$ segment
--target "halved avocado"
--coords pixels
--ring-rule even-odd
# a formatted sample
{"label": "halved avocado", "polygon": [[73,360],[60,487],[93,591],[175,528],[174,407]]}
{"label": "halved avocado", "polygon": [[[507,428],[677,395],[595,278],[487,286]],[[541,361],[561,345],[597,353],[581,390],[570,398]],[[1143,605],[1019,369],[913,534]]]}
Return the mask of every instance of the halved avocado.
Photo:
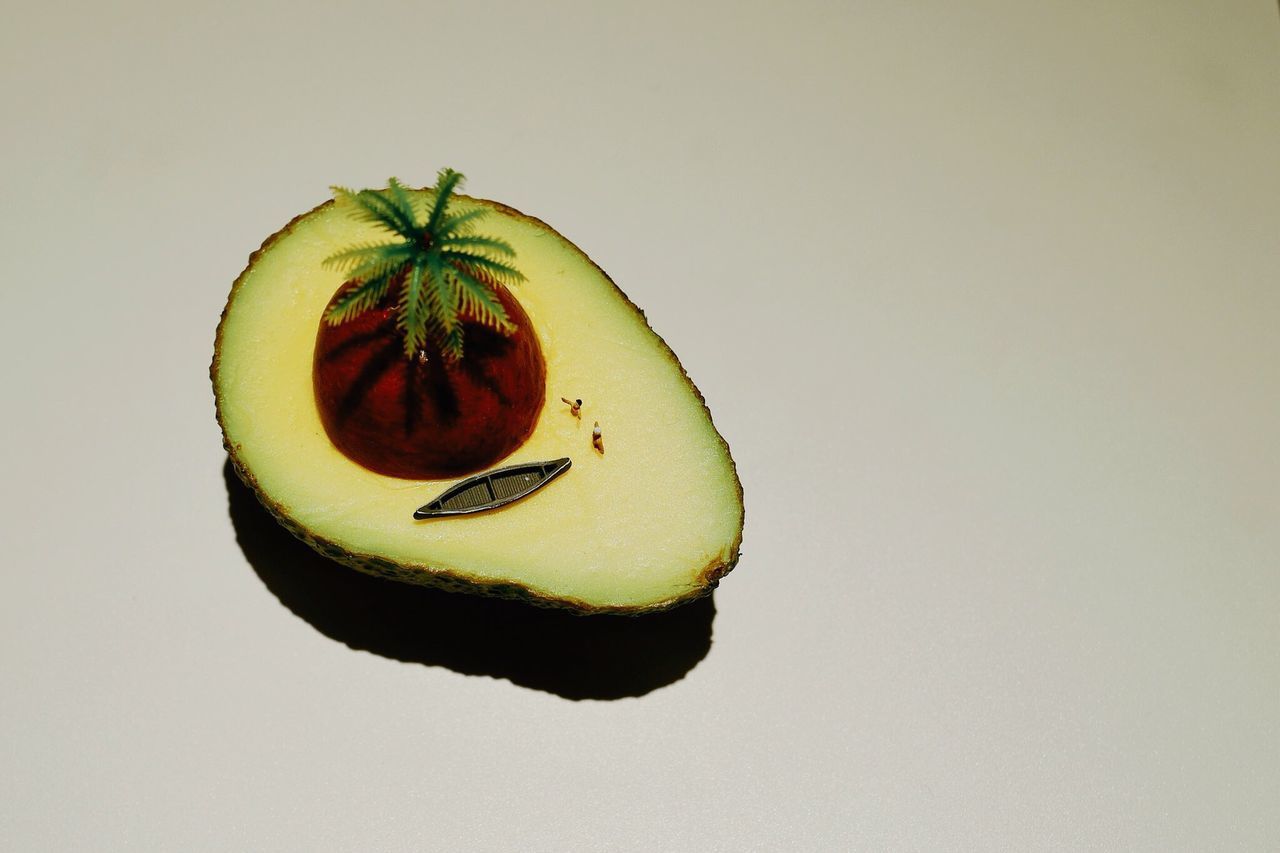
{"label": "halved avocado", "polygon": [[[285,527],[323,554],[352,567],[398,580],[468,590],[589,612],[638,613],[666,608],[708,593],[738,560],[743,521],[742,491],[728,447],[714,427],[702,397],[664,341],[649,327],[642,313],[584,253],[544,223],[495,202],[454,196],[451,211],[484,207],[483,232],[512,244],[527,281],[512,290],[540,339],[546,367],[545,402],[530,438],[500,463],[504,465],[571,457],[572,470],[520,502],[487,513],[415,522],[412,512],[460,480],[404,480],[365,469],[334,447],[318,415],[312,383],[313,357],[322,314],[344,277],[321,266],[324,259],[345,246],[378,241],[379,233],[331,200],[296,218],[264,242],[234,284],[218,330],[211,372],[219,422],[235,471]],[[431,190],[416,190],[414,205],[430,206]],[[605,453],[593,447],[593,425],[599,422]],[[581,419],[560,398],[582,399]]]}

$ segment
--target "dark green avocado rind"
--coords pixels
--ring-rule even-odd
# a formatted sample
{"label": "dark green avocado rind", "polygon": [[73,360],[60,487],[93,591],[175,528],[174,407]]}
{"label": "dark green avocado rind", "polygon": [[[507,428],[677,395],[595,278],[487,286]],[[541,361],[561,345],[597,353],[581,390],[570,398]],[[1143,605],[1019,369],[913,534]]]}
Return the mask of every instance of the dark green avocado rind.
{"label": "dark green avocado rind", "polygon": [[[574,598],[550,595],[512,582],[489,582],[463,575],[448,569],[422,564],[402,564],[377,555],[353,552],[310,531],[293,518],[287,507],[273,500],[260,486],[245,462],[240,447],[229,439],[223,413],[219,382],[219,369],[227,314],[241,286],[261,256],[300,222],[334,203],[329,200],[295,217],[280,230],[266,239],[260,248],[251,254],[246,267],[234,282],[217,328],[213,358],[210,369],[217,419],[223,435],[223,443],[237,475],[285,529],[326,557],[363,572],[393,580],[457,591],[523,601],[536,606],[566,609],[585,614],[639,615],[666,610],[709,594],[738,563],[745,517],[744,493],[729,447],[717,429],[716,434],[729,460],[741,508],[737,536],[733,545],[731,558],[726,562],[715,560],[698,574],[698,584],[684,595],[643,606],[594,605]],[[604,278],[654,335],[668,359],[680,370],[681,376],[697,397],[714,429],[714,422],[704,397],[665,340],[651,328],[644,313],[587,254],[542,221],[501,203],[464,196],[458,196],[490,207],[508,215],[528,222],[557,236],[574,250]]]}

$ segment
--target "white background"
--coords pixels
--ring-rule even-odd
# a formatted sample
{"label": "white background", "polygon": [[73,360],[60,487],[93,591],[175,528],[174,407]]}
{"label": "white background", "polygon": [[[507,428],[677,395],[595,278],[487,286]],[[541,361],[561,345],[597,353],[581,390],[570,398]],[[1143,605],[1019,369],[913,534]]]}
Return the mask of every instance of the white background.
{"label": "white background", "polygon": [[[0,36],[3,455],[4,586],[0,601],[0,848],[8,850],[388,850],[1275,849],[1280,846],[1280,18],[1274,2],[685,3],[37,4],[7,8]],[[327,198],[327,185],[428,184],[446,164],[469,174],[468,190],[540,216],[582,247],[643,307],[702,389],[740,467],[748,507],[743,559],[709,604],[662,624],[601,628],[363,585],[281,543],[233,488],[234,529],[207,373],[218,313],[249,252],[291,217]]]}

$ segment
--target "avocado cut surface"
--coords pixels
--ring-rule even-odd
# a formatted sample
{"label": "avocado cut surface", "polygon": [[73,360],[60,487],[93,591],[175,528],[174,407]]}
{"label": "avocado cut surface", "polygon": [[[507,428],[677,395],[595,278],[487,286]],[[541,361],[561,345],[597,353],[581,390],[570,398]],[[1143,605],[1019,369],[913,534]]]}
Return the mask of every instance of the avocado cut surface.
{"label": "avocado cut surface", "polygon": [[[328,202],[295,219],[265,242],[236,282],[219,326],[211,374],[224,442],[238,474],[287,528],[327,556],[362,570],[406,581],[488,593],[589,612],[641,612],[660,609],[706,594],[737,563],[743,522],[742,492],[728,447],[715,429],[702,398],[667,345],[649,327],[643,315],[587,256],[546,224],[497,203],[455,196],[458,211],[487,207],[481,230],[512,245],[527,281],[512,290],[540,338],[546,362],[546,399],[531,436],[499,465],[571,457],[572,470],[527,499],[481,515],[414,521],[413,511],[460,480],[407,480],[378,474],[346,458],[329,440],[317,411],[312,384],[313,356],[322,313],[344,277],[321,266],[323,259],[345,246],[383,239],[375,228],[350,216],[342,203]],[[598,420],[609,452],[593,450],[591,425]],[[579,419],[560,398],[584,400]],[[430,191],[414,191],[414,205],[429,206]]]}

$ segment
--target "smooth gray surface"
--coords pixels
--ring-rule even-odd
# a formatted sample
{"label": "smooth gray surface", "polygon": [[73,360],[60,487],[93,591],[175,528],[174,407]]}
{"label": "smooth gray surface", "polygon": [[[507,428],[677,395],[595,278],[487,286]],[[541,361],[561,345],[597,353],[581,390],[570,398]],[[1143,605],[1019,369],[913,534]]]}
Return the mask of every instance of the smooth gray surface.
{"label": "smooth gray surface", "polygon": [[[4,586],[0,602],[0,849],[514,850],[1027,849],[1273,850],[1280,846],[1280,155],[1280,16],[1274,2],[892,3],[759,4],[88,4],[9,7],[0,37],[0,172],[3,188]],[[714,646],[684,678],[634,699],[571,701],[551,691],[349,648],[290,611],[249,565],[232,528],[207,372],[217,314],[249,251],[294,215],[325,199],[327,184],[429,183],[444,164],[468,173],[471,191],[543,217],[591,254],[645,310],[701,387],[738,461],[747,495],[746,555],[715,597]]]}

